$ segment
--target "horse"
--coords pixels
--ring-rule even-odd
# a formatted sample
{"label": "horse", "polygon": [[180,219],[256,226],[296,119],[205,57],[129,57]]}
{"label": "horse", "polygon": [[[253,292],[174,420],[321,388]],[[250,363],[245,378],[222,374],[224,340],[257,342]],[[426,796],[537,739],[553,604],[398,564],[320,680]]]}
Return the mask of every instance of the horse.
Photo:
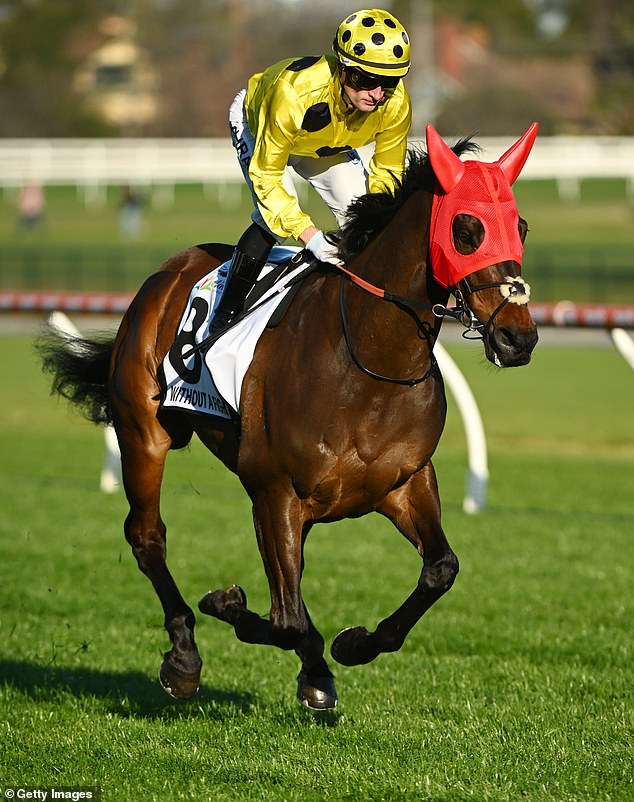
{"label": "horse", "polygon": [[320,264],[303,280],[280,322],[263,332],[243,381],[238,419],[226,419],[162,408],[159,366],[171,346],[192,285],[231,253],[228,245],[194,246],[167,259],[144,283],[126,311],[116,336],[68,339],[50,334],[39,343],[44,370],[53,374],[53,390],[81,408],[92,422],[114,424],[121,451],[123,484],[129,507],[123,530],[140,570],[149,578],[161,602],[171,647],[164,655],[158,676],[164,689],[178,700],[193,697],[199,686],[202,663],[194,636],[195,618],[166,564],[166,527],[158,507],[167,452],[187,446],[194,434],[241,482],[251,500],[254,528],[271,594],[268,619],[251,610],[240,585],[205,593],[198,609],[231,625],[240,641],[295,651],[300,661],[296,699],[313,710],[334,709],[338,699],[333,674],[324,656],[325,644],[304,603],[301,590],[304,545],[312,526],[376,512],[388,518],[422,558],[421,574],[409,596],[371,632],[362,625],[343,629],[331,643],[331,658],[346,666],[367,664],[381,654],[399,650],[417,621],[452,585],[460,567],[442,528],[440,499],[432,458],[445,423],[446,397],[433,349],[444,315],[454,315],[464,327],[464,336],[481,338],[487,359],[501,368],[528,364],[538,336],[527,306],[529,288],[521,276],[521,255],[528,225],[519,215],[510,187],[522,169],[536,136],[536,122],[494,163],[459,158],[478,148],[468,137],[449,147],[431,126],[427,126],[427,151],[411,149],[402,181],[394,192],[368,194],[354,200],[337,235],[341,265]]}

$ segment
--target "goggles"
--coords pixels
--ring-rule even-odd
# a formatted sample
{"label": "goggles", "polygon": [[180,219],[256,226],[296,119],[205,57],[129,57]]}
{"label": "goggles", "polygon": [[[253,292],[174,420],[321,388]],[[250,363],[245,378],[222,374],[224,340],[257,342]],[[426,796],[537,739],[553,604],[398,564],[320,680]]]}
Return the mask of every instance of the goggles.
{"label": "goggles", "polygon": [[345,68],[345,82],[355,90],[370,91],[380,87],[387,92],[395,91],[401,78],[395,77],[370,75],[359,70],[353,69],[350,70]]}

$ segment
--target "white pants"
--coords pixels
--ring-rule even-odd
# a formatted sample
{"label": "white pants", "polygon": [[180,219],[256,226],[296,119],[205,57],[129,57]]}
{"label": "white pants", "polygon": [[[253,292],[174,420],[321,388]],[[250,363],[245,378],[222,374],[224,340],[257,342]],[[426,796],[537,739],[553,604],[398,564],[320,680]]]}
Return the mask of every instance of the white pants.
{"label": "white pants", "polygon": [[[282,177],[283,186],[289,194],[298,197],[294,184],[294,175],[298,175],[308,181],[333,213],[338,225],[342,224],[346,209],[353,199],[367,192],[367,171],[356,150],[342,152],[334,156],[315,158],[291,155]],[[229,110],[229,123],[232,140],[245,180],[251,192],[254,208],[251,216],[253,221],[270,233],[280,242],[286,238],[271,233],[261,214],[248,170],[255,143],[254,138],[248,126],[244,105],[246,88],[238,93]]]}

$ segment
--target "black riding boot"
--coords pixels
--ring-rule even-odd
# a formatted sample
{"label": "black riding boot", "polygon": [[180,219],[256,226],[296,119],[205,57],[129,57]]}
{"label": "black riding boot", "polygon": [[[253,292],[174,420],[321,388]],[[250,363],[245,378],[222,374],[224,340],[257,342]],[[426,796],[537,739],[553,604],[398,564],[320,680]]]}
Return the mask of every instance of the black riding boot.
{"label": "black riding boot", "polygon": [[224,289],[215,311],[210,333],[213,334],[225,328],[243,309],[246,297],[254,285],[261,270],[265,264],[271,248],[276,241],[270,234],[254,223],[245,231],[237,245],[232,259]]}

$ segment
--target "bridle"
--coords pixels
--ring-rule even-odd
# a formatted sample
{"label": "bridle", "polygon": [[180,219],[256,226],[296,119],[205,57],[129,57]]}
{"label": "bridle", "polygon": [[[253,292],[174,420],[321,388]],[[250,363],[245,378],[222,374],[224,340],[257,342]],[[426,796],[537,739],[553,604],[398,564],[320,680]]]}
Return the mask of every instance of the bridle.
{"label": "bridle", "polygon": [[[441,304],[435,304],[432,308],[433,313],[437,318],[451,317],[461,324],[464,328],[462,335],[464,339],[483,339],[492,332],[495,319],[502,309],[508,304],[526,305],[530,298],[530,287],[521,276],[513,276],[507,275],[503,281],[472,285],[467,276],[450,289],[456,299],[456,305],[452,307],[447,307]],[[484,324],[480,322],[467,302],[467,298],[480,291],[497,288],[503,299]]]}
{"label": "bridle", "polygon": [[[344,288],[347,280],[366,292],[394,304],[415,314],[417,310],[430,310],[439,321],[446,316],[454,319],[465,327],[462,336],[466,339],[483,339],[492,332],[496,317],[507,304],[526,305],[530,297],[530,286],[519,276],[508,275],[501,281],[473,285],[467,276],[450,289],[456,300],[455,306],[449,307],[442,304],[426,304],[403,296],[392,294],[362,279],[340,264],[336,267],[342,272],[339,297],[340,313],[344,337],[349,354],[359,369],[371,378],[401,385],[414,386],[422,382],[432,375],[438,372],[438,365],[430,348],[431,365],[425,373],[413,379],[401,379],[378,374],[366,367],[357,356],[352,343],[344,301]],[[480,322],[466,300],[479,291],[498,288],[502,300],[484,324]]]}

